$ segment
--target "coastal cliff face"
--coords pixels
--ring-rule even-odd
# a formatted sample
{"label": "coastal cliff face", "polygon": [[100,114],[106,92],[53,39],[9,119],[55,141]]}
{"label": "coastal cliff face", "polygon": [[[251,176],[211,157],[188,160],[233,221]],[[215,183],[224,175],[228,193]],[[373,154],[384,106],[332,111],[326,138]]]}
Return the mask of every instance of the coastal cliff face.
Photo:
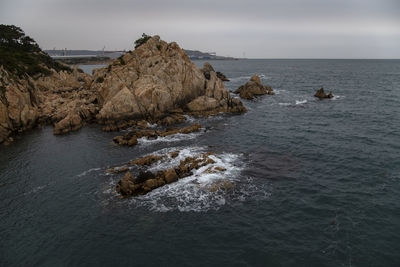
{"label": "coastal cliff face", "polygon": [[32,83],[32,79],[23,79],[17,80],[0,65],[0,143],[5,142],[10,134],[17,131],[21,132],[31,128],[35,125],[39,115],[38,110],[38,101],[36,97],[36,90]]}
{"label": "coastal cliff face", "polygon": [[189,113],[199,114],[212,111],[239,112],[246,111],[240,101],[232,101],[227,90],[210,65],[206,63],[202,70],[198,69],[190,60],[184,51],[175,43],[167,43],[161,40],[159,36],[154,36],[131,52],[127,53],[106,68],[95,71],[91,88],[99,93],[99,102],[102,106],[97,117],[99,121],[107,122],[127,119],[142,118],[157,119],[165,117],[172,110],[180,108]]}
{"label": "coastal cliff face", "polygon": [[55,124],[54,133],[59,134],[79,129],[85,122],[94,119],[98,111],[97,102],[97,93],[89,90],[91,82],[91,76],[80,72],[76,68],[73,72],[62,71],[58,72],[53,69],[50,69],[51,74],[47,76],[41,76],[36,79],[27,76],[21,77],[17,77],[0,66],[0,87],[1,91],[0,100],[0,143],[8,140],[8,136],[14,132],[22,132],[31,128],[39,124]]}
{"label": "coastal cliff face", "polygon": [[68,66],[55,61],[42,51],[35,41],[24,33],[18,26],[0,24],[0,143],[13,140],[8,135],[17,132],[21,132],[40,124],[55,124],[55,133],[62,133],[77,129],[86,121],[91,119],[97,112],[97,92],[90,91],[91,77],[76,68],[73,70]]}

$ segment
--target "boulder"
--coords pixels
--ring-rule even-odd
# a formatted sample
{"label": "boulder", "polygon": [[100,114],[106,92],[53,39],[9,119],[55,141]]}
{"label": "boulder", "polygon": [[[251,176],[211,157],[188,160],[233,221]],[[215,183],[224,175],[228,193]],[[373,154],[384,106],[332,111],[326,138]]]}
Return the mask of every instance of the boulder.
{"label": "boulder", "polygon": [[166,183],[170,183],[174,182],[178,180],[178,176],[176,172],[173,168],[166,170],[164,174],[164,178]]}
{"label": "boulder", "polygon": [[263,86],[260,79],[258,75],[253,75],[247,83],[239,87],[234,93],[239,94],[241,98],[252,100],[250,99],[254,99],[255,96],[260,95],[268,94],[269,95],[273,95],[274,93],[271,87],[269,86]]}
{"label": "boulder", "polygon": [[147,137],[147,139],[154,139],[180,133],[181,134],[187,134],[198,131],[203,127],[199,124],[194,124],[186,127],[178,128],[168,128],[165,130],[133,129],[129,131],[129,132],[122,136],[117,136],[113,138],[114,142],[120,145],[126,145],[130,146],[138,144],[137,138]]}
{"label": "boulder", "polygon": [[120,196],[128,196],[132,195],[137,187],[136,185],[135,187],[134,179],[133,175],[129,172],[127,172],[123,178],[123,179],[120,180],[116,186],[116,191],[122,195]]}
{"label": "boulder", "polygon": [[320,88],[319,91],[318,89],[314,95],[316,97],[321,98],[319,99],[329,98],[333,98],[333,95],[331,91],[330,90],[329,94],[327,94],[325,93],[323,88]]}

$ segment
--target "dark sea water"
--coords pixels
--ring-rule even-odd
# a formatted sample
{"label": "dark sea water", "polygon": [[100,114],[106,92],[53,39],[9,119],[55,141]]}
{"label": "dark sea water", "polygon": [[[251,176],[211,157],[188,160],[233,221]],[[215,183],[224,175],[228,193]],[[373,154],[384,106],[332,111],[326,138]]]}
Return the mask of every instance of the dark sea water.
{"label": "dark sea water", "polygon": [[[211,62],[215,69],[224,73],[232,80],[225,85],[232,91],[256,73],[261,75],[263,83],[273,86],[276,96],[263,96],[253,101],[243,101],[249,110],[244,116],[218,115],[205,120],[189,118],[187,124],[198,122],[208,129],[188,136],[179,135],[152,141],[140,140],[139,145],[131,148],[114,146],[110,140],[118,133],[104,133],[99,126],[90,125],[77,132],[62,136],[53,136],[51,127],[36,129],[17,137],[17,141],[0,149],[0,266],[400,266],[400,60],[241,60]],[[222,174],[198,173],[138,198],[120,199],[113,188],[122,175],[106,175],[105,168],[120,165],[145,154],[172,151],[179,148],[185,156],[205,151],[216,151],[217,164],[228,169]],[[228,179],[235,185],[231,190],[211,192],[203,187],[219,179]],[[336,96],[331,100],[318,100],[312,96],[322,86]]]}

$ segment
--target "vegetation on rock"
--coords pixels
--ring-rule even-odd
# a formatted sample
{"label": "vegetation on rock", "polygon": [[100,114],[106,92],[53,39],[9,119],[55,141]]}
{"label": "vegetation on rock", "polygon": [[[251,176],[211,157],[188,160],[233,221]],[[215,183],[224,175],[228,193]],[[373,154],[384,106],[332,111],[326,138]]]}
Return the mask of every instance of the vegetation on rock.
{"label": "vegetation on rock", "polygon": [[0,24],[0,64],[9,72],[20,77],[27,75],[34,76],[38,74],[49,75],[52,73],[49,69],[53,68],[57,71],[65,70],[70,72],[72,70],[67,66],[63,65],[55,61],[49,56],[41,50],[37,43],[30,37],[26,35],[21,28],[13,25],[8,25]]}
{"label": "vegetation on rock", "polygon": [[143,33],[141,38],[137,39],[134,43],[135,45],[135,49],[143,44],[144,44],[152,37],[148,35],[144,33]]}

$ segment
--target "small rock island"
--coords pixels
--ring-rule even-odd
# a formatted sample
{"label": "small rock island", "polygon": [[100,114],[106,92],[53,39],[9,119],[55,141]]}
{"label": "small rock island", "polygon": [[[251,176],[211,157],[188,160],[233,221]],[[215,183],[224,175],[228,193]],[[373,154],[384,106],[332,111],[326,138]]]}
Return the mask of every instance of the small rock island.
{"label": "small rock island", "polygon": [[327,94],[325,93],[323,88],[319,88],[321,89],[317,90],[315,94],[314,95],[314,96],[319,98],[322,99],[329,98],[327,99],[332,98],[334,97],[331,91],[330,90],[329,94]]}
{"label": "small rock island", "polygon": [[273,89],[269,86],[266,86],[262,85],[261,81],[258,75],[253,75],[247,83],[241,86],[235,91],[234,92],[235,94],[239,94],[241,98],[250,100],[255,98],[254,97],[256,96],[268,94],[269,95],[274,95]]}

